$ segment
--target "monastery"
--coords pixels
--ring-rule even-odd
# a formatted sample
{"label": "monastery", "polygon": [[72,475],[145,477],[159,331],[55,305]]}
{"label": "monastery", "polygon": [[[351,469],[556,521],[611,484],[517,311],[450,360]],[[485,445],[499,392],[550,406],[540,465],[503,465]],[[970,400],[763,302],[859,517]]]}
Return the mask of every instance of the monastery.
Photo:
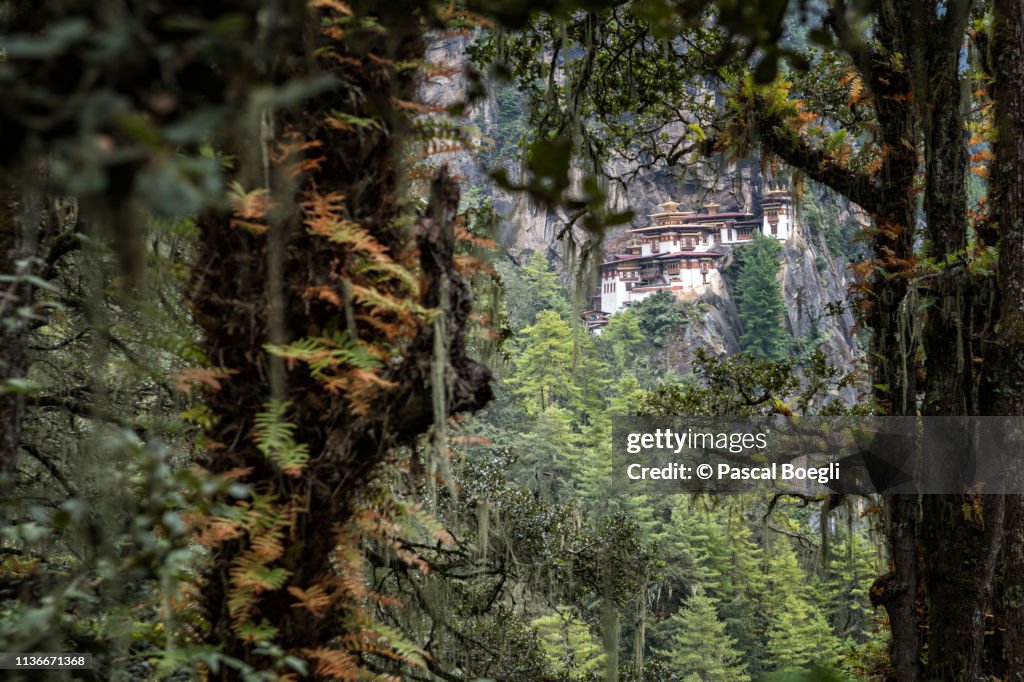
{"label": "monastery", "polygon": [[630,230],[626,249],[602,264],[599,296],[595,296],[595,303],[600,306],[584,315],[589,329],[597,331],[606,324],[609,316],[659,291],[669,291],[680,297],[693,298],[709,288],[718,288],[720,281],[719,265],[733,247],[752,241],[755,231],[785,242],[796,232],[791,196],[787,190],[778,189],[769,191],[761,205],[761,218],[745,212],[718,212],[719,204],[706,204],[702,212],[679,210],[679,204],[670,200],[659,205],[660,211],[650,214],[651,226]]}

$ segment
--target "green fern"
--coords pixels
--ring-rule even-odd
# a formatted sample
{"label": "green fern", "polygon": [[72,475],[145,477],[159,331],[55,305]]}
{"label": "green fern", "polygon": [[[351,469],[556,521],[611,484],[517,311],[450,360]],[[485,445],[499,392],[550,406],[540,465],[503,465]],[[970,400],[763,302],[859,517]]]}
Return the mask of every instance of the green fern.
{"label": "green fern", "polygon": [[284,420],[284,416],[290,404],[289,402],[272,400],[267,403],[265,411],[258,414],[255,419],[255,430],[254,439],[261,453],[288,475],[297,475],[305,466],[309,458],[308,445],[294,441],[295,425]]}
{"label": "green fern", "polygon": [[269,344],[265,346],[267,351],[290,362],[303,362],[308,365],[313,376],[320,378],[327,372],[342,365],[347,365],[362,369],[372,369],[380,366],[380,361],[370,353],[369,349],[363,344],[350,338],[346,332],[340,332],[329,336],[304,338],[287,345],[279,345]]}

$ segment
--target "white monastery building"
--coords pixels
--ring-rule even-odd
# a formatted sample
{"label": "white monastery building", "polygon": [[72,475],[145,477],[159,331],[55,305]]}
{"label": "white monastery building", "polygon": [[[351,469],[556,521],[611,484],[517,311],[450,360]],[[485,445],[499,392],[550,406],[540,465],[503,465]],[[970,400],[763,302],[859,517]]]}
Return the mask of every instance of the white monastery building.
{"label": "white monastery building", "polygon": [[659,291],[669,291],[678,296],[688,298],[720,285],[719,262],[729,253],[731,248],[751,241],[757,231],[782,241],[788,240],[796,231],[791,196],[787,190],[776,189],[768,192],[761,206],[762,214],[760,218],[745,212],[719,213],[717,204],[707,204],[702,212],[679,210],[679,204],[670,200],[659,205],[660,211],[650,215],[652,225],[628,231],[630,239],[624,250],[602,264],[599,310],[589,311],[587,317],[588,327],[599,328],[607,321],[607,317]]}

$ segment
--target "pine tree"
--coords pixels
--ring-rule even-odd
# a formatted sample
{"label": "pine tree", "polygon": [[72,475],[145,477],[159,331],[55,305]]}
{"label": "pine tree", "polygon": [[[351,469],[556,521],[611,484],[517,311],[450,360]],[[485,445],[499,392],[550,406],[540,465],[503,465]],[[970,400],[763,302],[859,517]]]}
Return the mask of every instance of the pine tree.
{"label": "pine tree", "polygon": [[738,301],[738,313],[743,329],[740,340],[741,348],[761,359],[779,361],[786,359],[791,340],[783,325],[785,310],[780,287],[776,278],[779,270],[778,255],[781,248],[776,240],[767,237],[759,236],[741,250],[739,258],[741,268],[736,287],[736,297]]}
{"label": "pine tree", "polygon": [[501,276],[504,303],[507,309],[508,320],[514,330],[519,330],[534,323],[539,313],[546,310],[554,311],[567,318],[570,314],[569,300],[566,289],[560,281],[542,252],[534,250],[521,266],[506,261],[498,264],[498,271]]}
{"label": "pine tree", "polygon": [[766,585],[764,576],[759,569],[762,563],[762,550],[754,540],[752,532],[741,510],[730,513],[727,508],[718,512],[718,524],[722,531],[723,538],[720,545],[726,549],[724,556],[716,553],[713,567],[717,573],[718,596],[728,633],[735,638],[746,655],[749,670],[756,675],[764,666],[764,650],[759,645],[766,623],[762,607],[764,602]]}
{"label": "pine tree", "polygon": [[604,668],[605,655],[588,626],[574,614],[566,614],[554,613],[534,620],[531,624],[538,632],[545,655],[553,671],[558,675],[558,679],[580,680],[589,679]]}
{"label": "pine tree", "polygon": [[584,332],[579,324],[575,328],[575,362],[572,369],[574,382],[579,390],[579,399],[576,405],[581,423],[588,423],[605,411],[611,382],[609,366],[600,359],[594,337]]}
{"label": "pine tree", "polygon": [[531,413],[541,412],[553,406],[571,407],[578,404],[583,394],[575,382],[573,355],[573,338],[571,326],[557,312],[546,310],[539,313],[534,324],[522,330],[518,338],[521,351],[513,360],[513,372],[509,380],[515,391],[524,401]]}
{"label": "pine tree", "polygon": [[783,538],[774,541],[767,557],[767,580],[766,603],[769,620],[766,649],[770,666],[777,670],[797,669],[813,665],[831,665],[837,662],[840,644],[821,611],[814,608],[806,593],[808,582],[807,575],[800,567],[795,554],[789,544],[788,539]]}
{"label": "pine tree", "polygon": [[520,455],[519,467],[529,479],[529,487],[548,501],[560,501],[559,491],[570,486],[577,469],[575,465],[577,446],[571,425],[572,420],[570,411],[556,405],[536,415],[532,422],[523,425],[514,450]]}
{"label": "pine tree", "polygon": [[643,394],[640,383],[634,375],[630,374],[620,375],[620,377],[614,392],[609,401],[608,415],[613,418],[626,416],[635,414]]}
{"label": "pine tree", "polygon": [[583,430],[581,447],[579,451],[574,473],[577,483],[577,490],[585,511],[601,514],[620,509],[623,501],[634,496],[618,495],[613,480],[611,444],[611,422],[606,414],[602,414]]}
{"label": "pine tree", "polygon": [[716,601],[707,595],[700,593],[689,598],[684,606],[677,611],[662,626],[669,634],[669,648],[656,652],[670,663],[677,675],[686,680],[694,679],[700,682],[747,682],[750,678],[741,659],[741,654],[735,647],[736,641],[727,634],[724,623],[719,619]]}
{"label": "pine tree", "polygon": [[598,339],[598,344],[605,359],[617,375],[621,375],[631,370],[635,371],[645,340],[637,315],[631,310],[626,310],[612,316]]}
{"label": "pine tree", "polygon": [[765,582],[762,570],[761,550],[754,541],[742,514],[730,514],[729,508],[705,509],[699,499],[679,497],[673,508],[665,545],[673,560],[664,570],[667,578],[685,591],[702,590],[717,601],[728,635],[735,639],[752,675],[762,672],[764,654],[761,640],[766,626],[766,621],[762,612]]}
{"label": "pine tree", "polygon": [[869,588],[874,577],[881,572],[878,554],[870,545],[863,532],[851,527],[839,540],[831,545],[829,562],[830,578],[827,583],[827,600],[831,620],[838,635],[844,638],[849,637],[853,642],[862,643],[869,638],[874,627],[873,617],[876,612],[870,601]]}

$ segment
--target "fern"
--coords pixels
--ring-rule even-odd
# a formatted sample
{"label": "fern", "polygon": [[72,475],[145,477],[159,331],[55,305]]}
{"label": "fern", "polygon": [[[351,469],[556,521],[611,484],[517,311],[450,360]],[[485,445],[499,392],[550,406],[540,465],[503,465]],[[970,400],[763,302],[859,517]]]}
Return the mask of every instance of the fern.
{"label": "fern", "polygon": [[255,642],[264,642],[269,641],[276,637],[279,631],[277,628],[265,621],[262,621],[258,624],[250,622],[242,625],[236,629],[236,633],[242,641]]}
{"label": "fern", "polygon": [[350,338],[346,332],[341,332],[328,336],[303,338],[287,345],[277,345],[269,344],[264,347],[267,351],[286,360],[291,366],[300,361],[308,365],[314,377],[325,379],[328,372],[346,365],[359,369],[369,370],[378,368],[381,364],[366,344]]}
{"label": "fern", "polygon": [[261,453],[271,461],[282,471],[291,476],[298,476],[304,468],[309,458],[308,445],[295,442],[293,435],[295,430],[295,425],[284,421],[283,417],[289,406],[287,401],[269,401],[265,411],[258,414],[255,419],[255,430],[254,439]]}

